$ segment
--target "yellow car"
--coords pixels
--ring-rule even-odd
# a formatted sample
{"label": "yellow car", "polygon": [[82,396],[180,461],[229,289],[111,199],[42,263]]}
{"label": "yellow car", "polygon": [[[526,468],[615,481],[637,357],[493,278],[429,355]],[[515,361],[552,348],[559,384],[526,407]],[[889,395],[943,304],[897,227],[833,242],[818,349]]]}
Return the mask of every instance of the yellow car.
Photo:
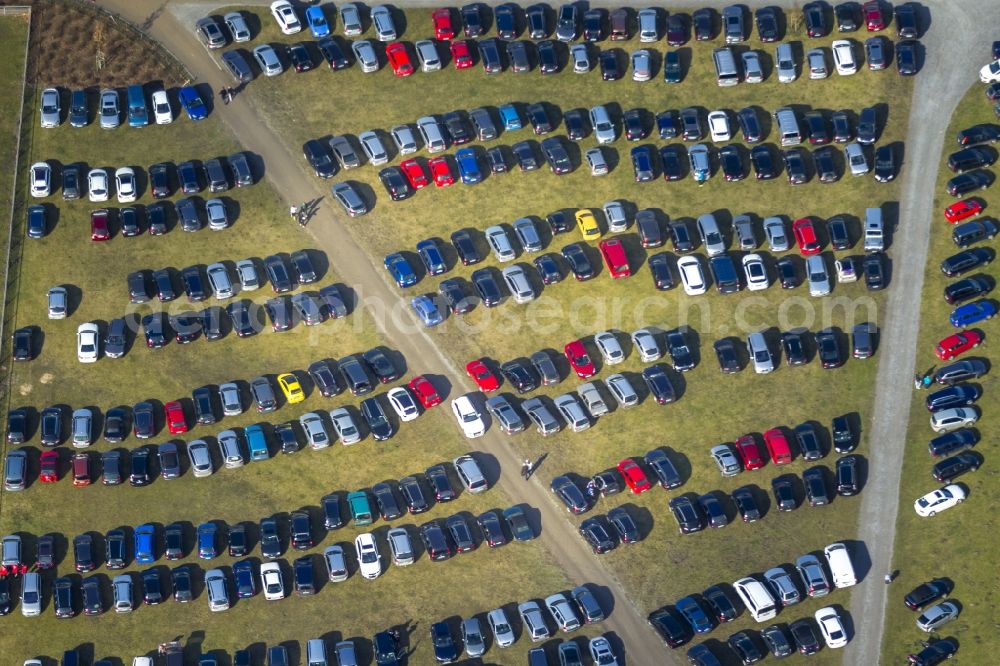
{"label": "yellow car", "polygon": [[594,214],[588,209],[580,209],[575,214],[577,225],[584,240],[594,240],[599,239],[602,235],[600,227]]}
{"label": "yellow car", "polygon": [[286,399],[289,404],[295,404],[301,402],[305,399],[305,395],[299,382],[294,374],[288,373],[284,373],[277,376],[277,381]]}

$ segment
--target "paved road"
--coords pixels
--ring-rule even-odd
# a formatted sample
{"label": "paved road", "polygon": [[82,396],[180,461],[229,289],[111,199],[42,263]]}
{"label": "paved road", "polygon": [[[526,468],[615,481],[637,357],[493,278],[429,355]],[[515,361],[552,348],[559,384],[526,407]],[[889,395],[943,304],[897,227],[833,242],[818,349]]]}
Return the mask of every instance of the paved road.
{"label": "paved road", "polygon": [[[618,635],[631,665],[647,665],[679,661],[680,657],[670,655],[646,623],[644,614],[637,609],[616,579],[585,547],[574,527],[551,499],[551,493],[538,482],[525,483],[518,476],[521,460],[494,428],[474,445],[496,457],[503,471],[498,482],[508,496],[537,508],[541,515],[541,543],[571,581],[598,585],[613,596],[614,611],[601,627]],[[276,191],[283,193],[291,204],[329,195],[313,178],[303,178],[304,168],[300,154],[293,154],[283,140],[260,118],[244,96],[227,106],[217,105],[215,110],[247,149],[261,156],[267,167],[267,177]],[[192,9],[205,13],[213,4],[166,6],[167,11],[155,10],[152,21],[147,22],[151,10],[129,0],[106,0],[102,5],[145,29],[186,65],[198,81],[210,84],[214,91],[233,82],[220,72],[194,36],[188,20]],[[363,302],[380,310],[401,301],[399,291],[389,284],[384,270],[372,263],[341,222],[329,213],[332,206],[323,207],[306,230],[331,257],[336,257],[336,270],[345,281],[364,295]],[[459,394],[474,389],[465,375],[446,358],[419,326],[409,325],[402,327],[394,317],[379,317],[375,310],[376,319],[386,339],[412,363],[418,360],[421,372],[446,376]],[[186,18],[179,24],[174,13]],[[456,426],[455,437],[461,437]]]}
{"label": "paved road", "polygon": [[[850,607],[857,632],[844,654],[846,664],[875,664],[879,662],[887,594],[881,575],[891,569],[900,471],[909,416],[919,318],[919,305],[932,215],[936,169],[926,166],[939,164],[947,122],[957,102],[975,80],[978,64],[985,61],[992,35],[990,22],[982,20],[978,0],[924,0],[931,20],[923,39],[930,64],[917,76],[906,144],[898,225],[893,242],[893,283],[882,319],[882,345],[875,389],[874,420],[868,428],[869,454],[868,482],[862,497],[858,540],[864,544],[871,562],[870,575],[853,590]],[[545,528],[540,540],[571,579],[605,586],[615,597],[615,611],[606,626],[621,638],[631,664],[653,664],[676,660],[644,626],[644,618],[609,572],[581,546],[572,526],[556,508],[545,489],[536,483],[523,484],[510,473],[500,477],[500,484],[509,495],[539,508]],[[151,12],[125,0],[104,0],[101,4],[143,27],[184,62],[198,79],[216,88],[232,83],[217,70],[190,32],[191,19],[221,2],[164,3]],[[326,195],[311,179],[301,179],[301,162],[256,114],[245,98],[227,107],[216,107],[222,118],[249,149],[263,157],[271,183],[293,203]],[[389,305],[400,298],[339,222],[323,210],[319,223],[308,227],[320,245],[338,257],[337,268],[346,281],[362,288],[367,297]],[[443,374],[457,387],[472,388],[463,376],[425,335],[402,334],[392,318],[382,320],[384,334],[408,358],[420,358],[425,371]],[[481,440],[480,447],[494,455],[505,469],[516,470],[520,462],[494,431]],[[440,0],[397,0],[396,6],[438,6]],[[796,0],[752,1],[748,4],[798,7]],[[699,4],[722,7],[728,0],[708,0]],[[619,0],[597,0],[594,5],[619,5]],[[268,4],[267,0],[251,0],[243,4]]]}

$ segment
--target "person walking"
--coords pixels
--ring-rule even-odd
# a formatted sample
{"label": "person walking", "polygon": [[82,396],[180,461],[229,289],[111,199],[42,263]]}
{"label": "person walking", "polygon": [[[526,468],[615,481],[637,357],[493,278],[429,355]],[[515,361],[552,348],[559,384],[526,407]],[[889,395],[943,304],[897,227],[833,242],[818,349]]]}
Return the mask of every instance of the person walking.
{"label": "person walking", "polygon": [[521,476],[527,481],[530,473],[530,461],[526,459],[523,462],[521,470]]}
{"label": "person walking", "polygon": [[290,216],[294,221],[298,215],[299,209],[297,206],[293,205],[291,206],[290,207]]}
{"label": "person walking", "polygon": [[893,580],[893,575],[891,572],[885,574],[884,579],[885,584],[890,584]]}

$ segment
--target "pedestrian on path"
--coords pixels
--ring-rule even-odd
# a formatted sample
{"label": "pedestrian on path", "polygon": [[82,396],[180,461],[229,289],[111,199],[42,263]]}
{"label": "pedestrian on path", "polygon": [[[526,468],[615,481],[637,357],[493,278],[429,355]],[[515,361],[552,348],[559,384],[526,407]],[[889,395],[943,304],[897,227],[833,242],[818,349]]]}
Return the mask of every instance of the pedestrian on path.
{"label": "pedestrian on path", "polygon": [[530,474],[530,460],[525,459],[522,465],[521,472],[521,477],[528,481]]}
{"label": "pedestrian on path", "polygon": [[885,584],[889,585],[888,584],[892,583],[895,577],[897,572],[893,571],[886,574],[885,573],[884,580]]}
{"label": "pedestrian on path", "polygon": [[290,207],[290,216],[292,219],[296,219],[298,215],[299,209],[297,206],[293,205],[291,206]]}

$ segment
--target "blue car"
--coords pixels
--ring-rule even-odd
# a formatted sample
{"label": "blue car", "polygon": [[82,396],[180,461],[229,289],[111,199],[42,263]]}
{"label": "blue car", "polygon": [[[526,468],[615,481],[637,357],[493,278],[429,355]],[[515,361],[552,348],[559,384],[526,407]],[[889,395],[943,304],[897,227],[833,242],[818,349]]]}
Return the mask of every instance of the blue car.
{"label": "blue car", "polygon": [[232,569],[234,575],[236,591],[238,598],[252,598],[256,593],[256,588],[253,564],[250,560],[240,560],[233,564]]}
{"label": "blue car", "polygon": [[441,274],[447,271],[447,265],[435,241],[428,239],[419,242],[416,246],[417,252],[430,276]]}
{"label": "blue car", "polygon": [[255,461],[270,459],[266,436],[262,426],[255,424],[246,427],[244,431],[246,438],[250,455],[250,460]]}
{"label": "blue car", "polygon": [[190,119],[194,121],[201,120],[207,117],[207,108],[201,98],[196,89],[192,86],[181,87],[178,93],[179,101]]}
{"label": "blue car", "polygon": [[461,179],[464,184],[476,184],[482,181],[482,173],[474,149],[470,148],[463,148],[456,153],[456,158]]}
{"label": "blue car", "polygon": [[136,562],[142,564],[149,564],[154,562],[156,558],[154,541],[155,533],[155,527],[151,524],[144,524],[137,527],[134,532],[134,549]]}
{"label": "blue car", "polygon": [[499,107],[499,115],[505,130],[510,131],[522,129],[522,122],[516,107],[512,104],[506,104]]}
{"label": "blue car", "polygon": [[425,326],[432,327],[442,322],[443,318],[439,310],[431,297],[427,295],[420,295],[411,299],[411,304],[414,310]]}
{"label": "blue car", "polygon": [[198,553],[198,557],[202,559],[212,559],[217,556],[216,539],[215,537],[217,529],[216,525],[212,523],[204,523],[199,525],[197,533]]}
{"label": "blue car", "polygon": [[417,278],[413,269],[405,258],[400,253],[393,253],[385,257],[384,262],[385,267],[392,276],[397,285],[401,288],[411,286],[417,282]]}
{"label": "blue car", "polygon": [[321,7],[317,6],[312,6],[306,9],[305,14],[306,20],[312,33],[315,38],[320,38],[330,35],[330,29],[324,13]]}
{"label": "blue car", "polygon": [[677,610],[691,626],[696,633],[706,633],[712,630],[713,626],[712,622],[699,603],[692,596],[687,596],[677,601],[675,605]]}
{"label": "blue car", "polygon": [[996,315],[997,309],[993,302],[986,300],[980,300],[975,302],[963,305],[955,309],[950,316],[950,323],[955,327],[961,328],[981,321],[985,319],[989,319]]}

